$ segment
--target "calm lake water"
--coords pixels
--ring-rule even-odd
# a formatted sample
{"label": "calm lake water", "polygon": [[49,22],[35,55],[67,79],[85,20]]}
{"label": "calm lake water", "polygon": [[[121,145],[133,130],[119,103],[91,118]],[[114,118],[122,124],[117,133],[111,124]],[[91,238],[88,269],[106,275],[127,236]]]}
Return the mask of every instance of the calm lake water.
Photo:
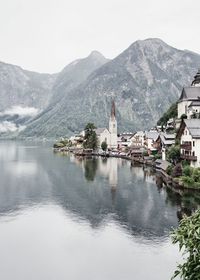
{"label": "calm lake water", "polygon": [[8,142],[0,142],[0,279],[5,280],[135,280],[169,280],[180,258],[177,246],[172,245],[169,236],[170,230],[178,225],[178,220],[184,211],[192,211],[186,206],[191,206],[190,200],[172,192],[164,187],[160,178],[155,176],[150,169],[137,166],[131,167],[130,162],[117,158],[78,160],[71,155],[63,156],[53,153],[51,148],[35,144]]}

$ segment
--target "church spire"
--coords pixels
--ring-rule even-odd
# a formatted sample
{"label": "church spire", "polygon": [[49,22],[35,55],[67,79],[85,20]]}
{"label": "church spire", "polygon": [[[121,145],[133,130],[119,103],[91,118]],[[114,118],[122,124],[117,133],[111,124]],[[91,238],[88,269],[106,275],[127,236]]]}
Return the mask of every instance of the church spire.
{"label": "church spire", "polygon": [[194,79],[191,85],[194,86],[200,86],[200,68],[197,73],[194,77]]}
{"label": "church spire", "polygon": [[115,119],[116,115],[115,107],[115,103],[113,99],[112,101],[111,112],[111,118],[114,119]]}

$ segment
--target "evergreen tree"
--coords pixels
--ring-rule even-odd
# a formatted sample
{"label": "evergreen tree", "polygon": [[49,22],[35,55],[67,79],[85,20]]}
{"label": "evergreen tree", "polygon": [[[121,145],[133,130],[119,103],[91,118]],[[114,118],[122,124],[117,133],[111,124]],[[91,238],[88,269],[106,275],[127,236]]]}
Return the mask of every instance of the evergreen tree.
{"label": "evergreen tree", "polygon": [[108,146],[106,142],[104,140],[101,145],[102,150],[105,152],[106,152]]}
{"label": "evergreen tree", "polygon": [[92,123],[88,123],[85,128],[84,131],[85,131],[84,144],[83,143],[84,148],[93,149],[94,151],[97,147],[97,136],[95,130],[96,128],[94,124]]}

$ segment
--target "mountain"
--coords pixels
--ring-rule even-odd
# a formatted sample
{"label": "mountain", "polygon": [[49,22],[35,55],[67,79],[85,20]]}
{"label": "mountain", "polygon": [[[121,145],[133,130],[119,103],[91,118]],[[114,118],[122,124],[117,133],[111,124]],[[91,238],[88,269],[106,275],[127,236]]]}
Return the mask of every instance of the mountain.
{"label": "mountain", "polygon": [[25,70],[18,66],[13,65],[0,62],[0,111],[4,110],[16,105],[21,106],[30,107],[34,107],[42,110],[44,108],[48,105],[48,103],[51,98],[51,89],[55,81],[56,75],[42,74]]}
{"label": "mountain", "polygon": [[25,70],[18,66],[0,62],[0,135],[3,134],[4,136],[10,133],[10,132],[15,133],[25,128],[25,124],[41,111],[48,106],[53,93],[51,90],[56,78],[56,74],[52,75],[48,74],[42,74]]}
{"label": "mountain", "polygon": [[90,74],[104,64],[110,60],[106,59],[102,54],[97,51],[92,51],[90,55],[86,58],[80,59],[74,61],[68,65],[59,73],[55,82],[52,90],[54,94],[53,95],[50,103],[54,105],[55,103],[56,102],[60,100],[63,96],[66,96],[67,92],[71,91],[87,79]]}
{"label": "mountain", "polygon": [[128,130],[133,131],[139,129],[147,129],[156,124],[158,119],[179,96],[181,88],[185,85],[191,84],[192,78],[200,64],[200,55],[186,50],[178,50],[168,45],[160,39],[148,39],[141,41],[137,41],[122,53],[114,59],[105,63],[90,74],[84,76],[81,71],[77,72],[80,79],[77,83],[72,82],[70,87],[71,74],[73,78],[70,67],[75,67],[81,61],[76,61],[74,65],[70,65],[59,74],[53,88],[54,93],[51,101],[51,105],[31,122],[29,126],[22,132],[21,136],[26,137],[30,137],[34,135],[38,137],[58,137],[79,131],[84,128],[86,122],[94,122],[98,127],[107,126],[110,110],[111,100],[114,99],[116,104],[119,129],[121,131]]}
{"label": "mountain", "polygon": [[60,73],[51,75],[49,74],[42,74],[24,70],[20,67],[4,63],[0,63],[0,134],[6,135],[12,132],[16,133],[24,129],[35,116],[43,114],[47,111],[54,107],[54,104],[59,102],[60,99],[86,79],[93,71],[108,61],[108,59],[104,58],[99,52],[93,51],[87,58],[76,60],[64,68]]}

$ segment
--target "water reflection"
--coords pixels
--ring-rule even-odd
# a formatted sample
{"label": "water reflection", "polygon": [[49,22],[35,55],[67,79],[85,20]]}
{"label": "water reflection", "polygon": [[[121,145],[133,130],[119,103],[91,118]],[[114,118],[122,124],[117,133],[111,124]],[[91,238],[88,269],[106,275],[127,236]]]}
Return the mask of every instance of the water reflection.
{"label": "water reflection", "polygon": [[134,235],[143,235],[150,239],[153,236],[166,236],[172,227],[176,227],[178,222],[177,215],[180,219],[182,212],[189,214],[197,208],[199,204],[199,197],[191,199],[190,195],[177,194],[164,187],[161,178],[155,175],[151,169],[142,167],[138,165],[132,166],[130,162],[122,159],[110,158],[88,159],[76,158],[72,155],[63,157],[59,155],[54,155],[49,148],[40,147],[34,148],[28,144],[24,145],[12,143],[0,144],[0,166],[2,173],[0,193],[0,211],[1,215],[16,211],[22,208],[40,204],[56,203],[62,207],[67,211],[69,210],[80,217],[89,221],[92,227],[100,227],[107,217],[111,215],[120,223],[125,226],[130,233]]}
{"label": "water reflection", "polygon": [[92,159],[86,159],[84,160],[84,164],[85,176],[86,180],[91,181],[93,181],[96,175],[96,172],[98,167],[98,163],[96,159],[94,158],[90,158]]}
{"label": "water reflection", "polygon": [[[130,162],[122,159],[110,158],[89,159],[77,158],[72,155],[64,156],[52,153],[51,147],[34,146],[30,144],[9,142],[0,144],[0,168],[1,172],[0,195],[0,270],[4,280],[23,280],[27,279],[50,280],[58,279],[63,280],[67,278],[74,280],[89,279],[101,280],[116,279],[133,279],[165,280],[169,279],[176,265],[177,255],[169,240],[169,231],[178,224],[177,214],[192,203],[195,209],[198,204],[198,199],[188,202],[188,198],[180,194],[175,194],[165,187],[160,178],[156,176],[150,168],[145,168],[138,165],[132,166]],[[142,269],[145,263],[146,270]],[[22,262],[24,267],[20,270]]]}

